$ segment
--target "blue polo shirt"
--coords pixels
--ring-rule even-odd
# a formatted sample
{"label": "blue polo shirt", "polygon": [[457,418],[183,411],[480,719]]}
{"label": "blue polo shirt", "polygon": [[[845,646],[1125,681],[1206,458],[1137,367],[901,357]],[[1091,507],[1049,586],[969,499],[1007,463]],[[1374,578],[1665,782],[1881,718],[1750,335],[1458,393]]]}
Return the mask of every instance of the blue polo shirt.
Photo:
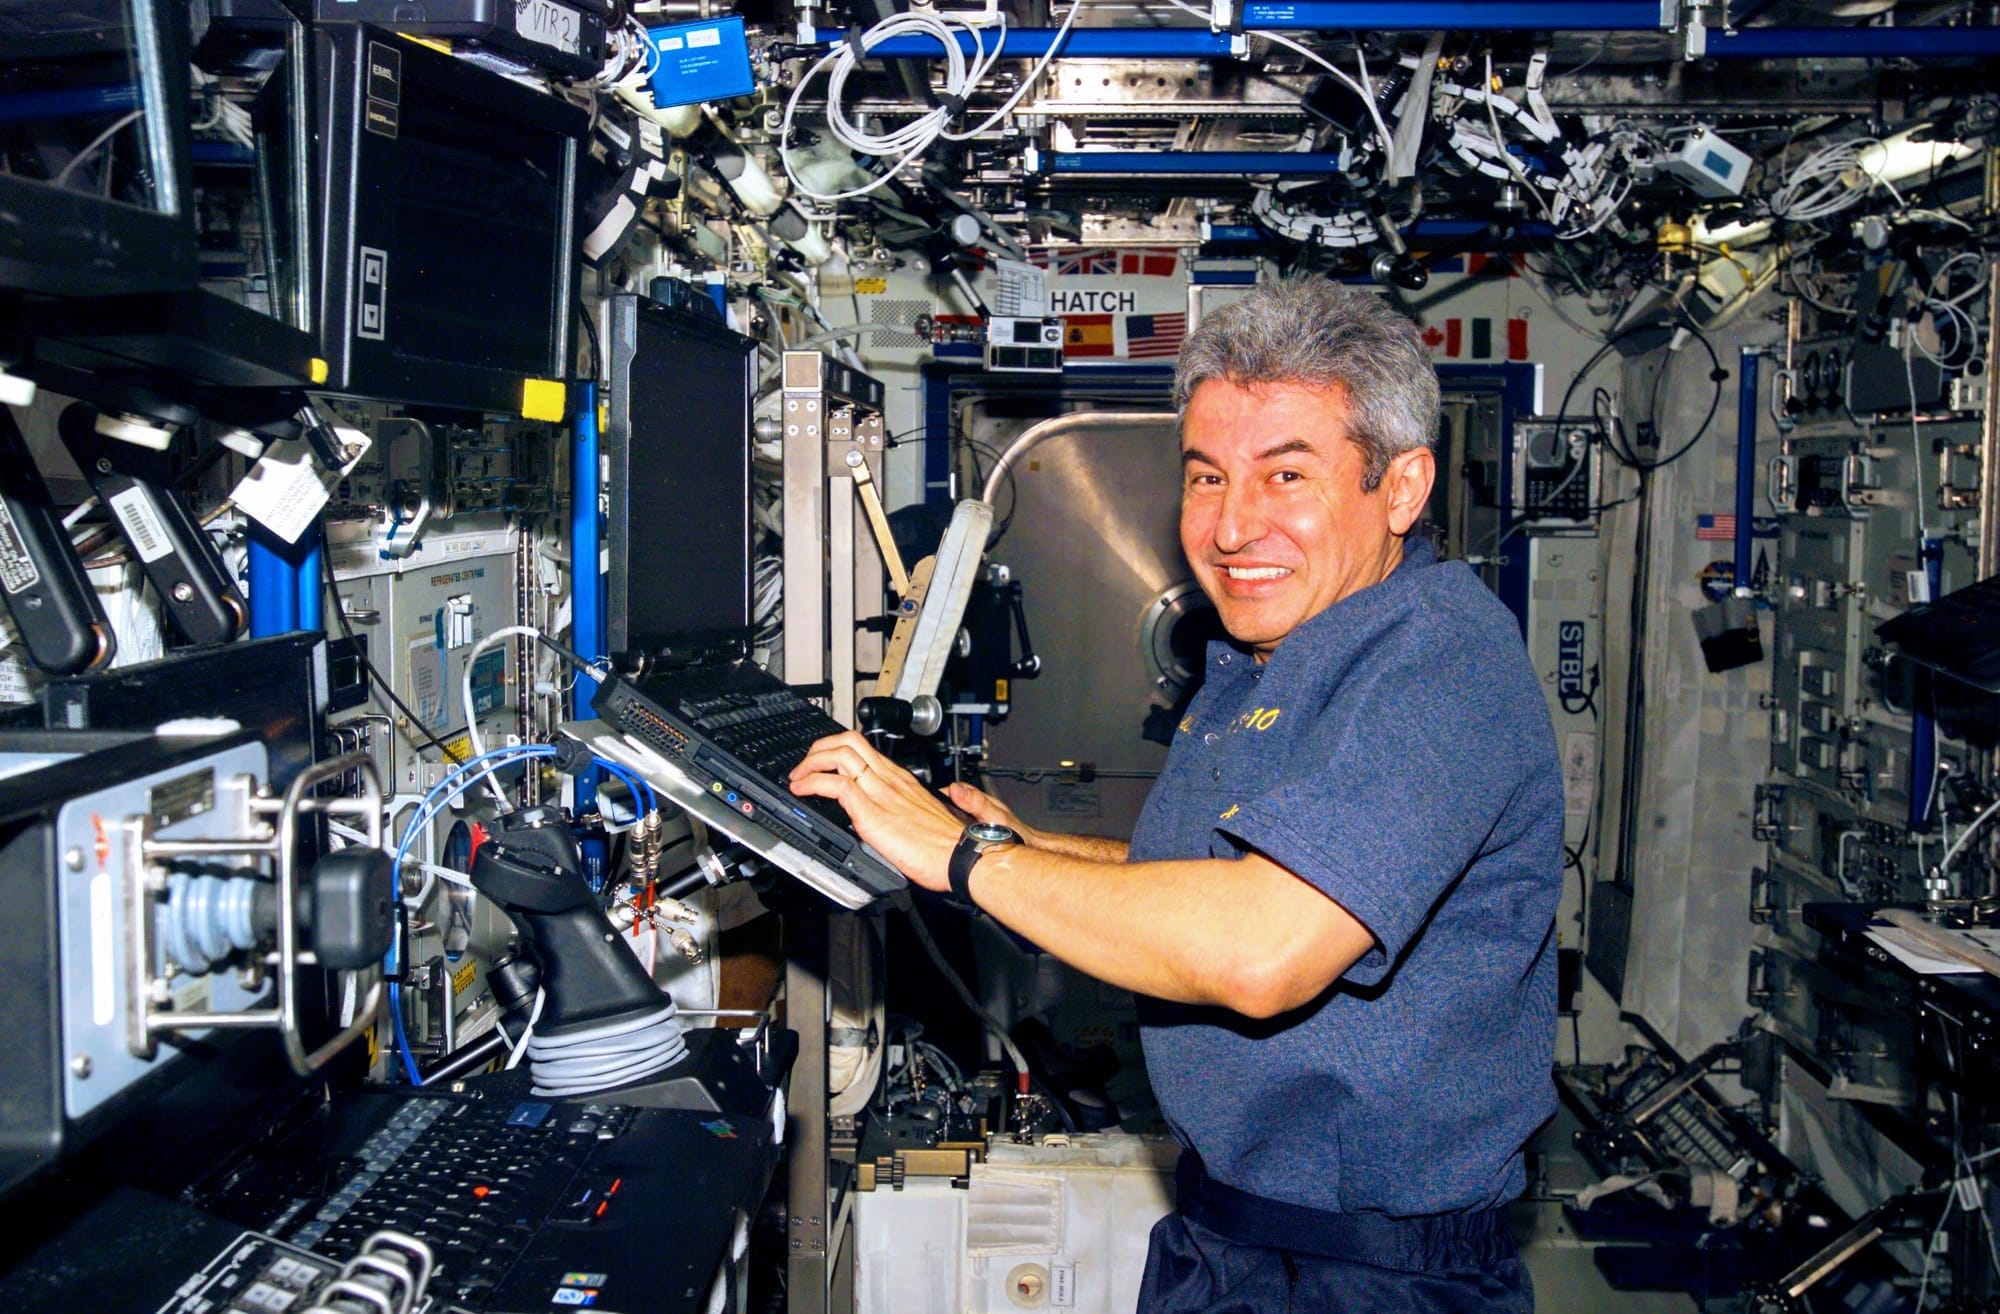
{"label": "blue polo shirt", "polygon": [[1148,1072],[1170,1126],[1218,1181],[1260,1195],[1324,1210],[1405,1216],[1497,1206],[1524,1190],[1523,1142],[1554,1111],[1555,917],[1562,877],[1563,793],[1550,717],[1513,618],[1463,563],[1439,563],[1429,543],[1412,539],[1391,578],[1339,601],[1286,636],[1265,665],[1226,643],[1210,646],[1205,683],[1181,725],[1133,836],[1132,861],[1265,855],[1331,897],[1372,931],[1378,943],[1316,1002],[1269,1022],[1211,1008],[1142,1001],[1141,1021]]}

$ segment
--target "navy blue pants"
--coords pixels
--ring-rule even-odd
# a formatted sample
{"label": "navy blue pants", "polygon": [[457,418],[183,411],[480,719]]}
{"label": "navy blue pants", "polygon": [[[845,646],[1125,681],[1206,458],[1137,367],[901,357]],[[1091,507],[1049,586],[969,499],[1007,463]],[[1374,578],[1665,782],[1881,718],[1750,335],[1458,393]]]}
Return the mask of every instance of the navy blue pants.
{"label": "navy blue pants", "polygon": [[1174,1212],[1154,1225],[1137,1314],[1432,1314],[1532,1314],[1534,1302],[1529,1274],[1517,1254],[1468,1269],[1407,1272],[1232,1242]]}
{"label": "navy blue pants", "polygon": [[1184,1153],[1177,1177],[1178,1210],[1154,1225],[1137,1314],[1533,1314],[1532,1283],[1501,1210],[1409,1220],[1363,1215],[1330,1215],[1240,1192],[1209,1179],[1192,1153]]}

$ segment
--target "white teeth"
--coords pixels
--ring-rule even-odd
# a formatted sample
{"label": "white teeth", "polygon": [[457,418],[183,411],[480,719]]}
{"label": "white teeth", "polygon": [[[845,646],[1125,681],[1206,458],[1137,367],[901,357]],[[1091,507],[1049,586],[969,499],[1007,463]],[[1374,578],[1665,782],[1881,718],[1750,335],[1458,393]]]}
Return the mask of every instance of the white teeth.
{"label": "white teeth", "polygon": [[1290,574],[1290,570],[1279,567],[1247,568],[1236,567],[1225,567],[1225,572],[1229,578],[1237,580],[1264,580],[1281,578]]}

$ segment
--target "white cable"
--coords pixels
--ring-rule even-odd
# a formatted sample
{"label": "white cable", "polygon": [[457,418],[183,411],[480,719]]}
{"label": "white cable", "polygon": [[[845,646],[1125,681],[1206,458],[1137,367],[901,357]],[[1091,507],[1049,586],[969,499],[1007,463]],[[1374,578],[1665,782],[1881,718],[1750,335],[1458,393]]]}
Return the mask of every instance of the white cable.
{"label": "white cable", "polygon": [[1357,247],[1379,239],[1381,233],[1366,209],[1357,208],[1327,217],[1308,216],[1280,208],[1274,198],[1272,188],[1265,187],[1252,198],[1252,213],[1267,227],[1290,240],[1335,248]]}
{"label": "white cable", "polygon": [[[426,861],[405,859],[405,868],[413,866],[425,874],[427,882],[434,877],[467,889],[475,889],[468,875],[454,869]],[[421,898],[408,900],[412,907],[421,906]]]}
{"label": "white cable", "polygon": [[658,67],[660,56],[644,26],[632,14],[627,14],[623,25],[612,30],[607,36],[618,58],[608,59],[596,78],[597,85],[607,90],[633,92],[644,89]]}
{"label": "white cable", "polygon": [[[1935,320],[1941,313],[1951,326],[1953,333],[1951,348],[1945,352],[1946,356],[1953,354],[1957,348],[1969,342],[1973,344],[1976,354],[1979,332],[1976,322],[1959,304],[1939,299],[1931,299],[1924,302],[1923,310]],[[1950,369],[1945,360],[1925,346],[1912,327],[1907,339],[1927,360],[1943,369]]]}
{"label": "white cable", "polygon": [[1493,90],[1492,58],[1489,50],[1484,56],[1485,80],[1481,88],[1488,120],[1501,161],[1535,200],[1547,221],[1554,222],[1555,217],[1547,200],[1534,185],[1508,149],[1500,126],[1495,102],[1496,94]]}
{"label": "white cable", "polygon": [[1342,82],[1362,99],[1382,143],[1385,154],[1393,152],[1393,137],[1381,115],[1367,75],[1365,60],[1357,43],[1357,57],[1360,62],[1361,82],[1312,49],[1278,32],[1259,29],[1246,34],[1278,44],[1299,54],[1319,65]]}
{"label": "white cable", "polygon": [[98,150],[120,130],[143,117],[143,111],[135,110],[118,119],[103,130],[72,157],[50,181],[49,185],[60,189],[75,169]]}
{"label": "white cable", "polygon": [[963,1002],[997,1040],[1018,1073],[1025,1077],[1030,1070],[1024,1055],[1000,1021],[980,1003],[939,949],[919,911],[913,904],[905,908],[910,925],[933,964]]}
{"label": "white cable", "polygon": [[1996,799],[1978,814],[1947,849],[1936,868],[1940,876],[1947,874],[1952,863],[1970,840],[1996,813],[2000,813],[2000,799]]}
{"label": "white cable", "polygon": [[1915,482],[1915,505],[1920,550],[1929,537],[1925,518],[1925,502],[1923,482],[1923,460],[1919,435],[1918,403],[1910,349],[1915,338],[1914,325],[1906,325],[1902,355],[1910,403],[1909,425],[1913,459],[1913,474]]}
{"label": "white cable", "polygon": [[1564,230],[1556,235],[1563,239],[1572,239],[1596,233],[1614,216],[1629,194],[1634,184],[1631,174],[1627,172],[1616,180],[1623,184],[1615,196],[1594,198],[1588,205],[1596,217],[1586,226]]}
{"label": "white cable", "polygon": [[[954,102],[961,108],[1003,55],[1008,28],[1003,17],[999,25],[999,43],[988,53],[981,28],[953,15],[895,14],[868,29],[855,45],[840,41],[806,71],[787,99],[779,148],[780,162],[798,194],[829,203],[864,196],[887,184],[938,140],[967,141],[989,130],[1012,110],[1039,81],[1064,44],[1083,5],[1073,2],[1044,55],[1003,104],[978,125],[960,133],[950,130]],[[867,133],[848,119],[843,103],[846,81],[860,60],[884,40],[907,35],[928,36],[942,44],[945,56],[944,95],[946,102],[886,133]],[[822,72],[828,72],[826,115],[830,135],[859,156],[897,157],[893,166],[864,185],[838,192],[822,193],[803,182],[793,168],[789,147],[796,108],[804,90]],[[961,29],[971,37],[975,55],[968,65],[953,28]]]}
{"label": "white cable", "polygon": [[[1377,130],[1382,136],[1386,153],[1394,154],[1394,135],[1388,128],[1380,113],[1372,80],[1369,74],[1364,48],[1357,36],[1354,40],[1359,90]],[[1346,77],[1336,71],[1336,76]]]}
{"label": "white cable", "polygon": [[[472,758],[480,757],[485,751],[473,705],[472,677],[476,659],[486,651],[510,637],[526,637],[540,641],[540,631],[533,626],[507,626],[495,631],[477,642],[466,655],[461,682],[462,709],[465,715],[467,735],[472,749]],[[485,782],[491,795],[504,811],[509,801],[490,771],[485,776]]]}
{"label": "white cable", "polygon": [[[1835,215],[1861,202],[1877,184],[1888,185],[1879,173],[1867,171],[1862,158],[1881,144],[1873,138],[1859,137],[1822,147],[1808,156],[1786,176],[1785,182],[1773,193],[1768,203],[1771,214],[1777,219],[1809,223]],[[1867,185],[1855,185],[1857,172]]]}
{"label": "white cable", "polygon": [[[1962,262],[1970,262],[1976,265],[1984,263],[1985,257],[1978,252],[1964,251],[1954,255],[1936,270],[1931,279],[1931,290],[1938,291],[1943,284],[1940,294],[1949,292],[1948,274]],[[1985,280],[1976,278],[1972,285],[1957,297],[1949,298],[1951,304],[1960,304],[1976,296],[1985,290]]]}
{"label": "white cable", "polygon": [[1929,1283],[1937,1252],[1938,1244],[1953,1210],[1956,1198],[1956,1191],[1947,1188],[1944,1208],[1935,1227],[1926,1239],[1925,1260],[1914,1310],[1921,1314],[1926,1304]]}
{"label": "white cable", "polygon": [[[538,985],[530,1017],[519,1038],[508,1044],[509,1057],[505,1065],[506,1070],[514,1070],[527,1052],[528,1042],[541,1015],[546,1001],[546,990]],[[504,1028],[501,1035],[505,1041]]]}

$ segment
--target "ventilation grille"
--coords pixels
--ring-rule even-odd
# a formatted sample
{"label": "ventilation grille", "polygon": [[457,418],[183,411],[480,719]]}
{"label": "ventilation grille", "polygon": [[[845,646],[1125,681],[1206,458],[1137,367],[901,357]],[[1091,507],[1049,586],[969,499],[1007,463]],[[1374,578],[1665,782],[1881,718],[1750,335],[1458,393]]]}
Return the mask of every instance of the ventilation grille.
{"label": "ventilation grille", "polygon": [[870,302],[870,324],[877,326],[897,326],[910,331],[900,332],[877,331],[869,335],[869,346],[879,350],[913,350],[928,346],[928,340],[914,332],[915,323],[930,312],[929,303],[916,300],[885,300],[877,298]]}

